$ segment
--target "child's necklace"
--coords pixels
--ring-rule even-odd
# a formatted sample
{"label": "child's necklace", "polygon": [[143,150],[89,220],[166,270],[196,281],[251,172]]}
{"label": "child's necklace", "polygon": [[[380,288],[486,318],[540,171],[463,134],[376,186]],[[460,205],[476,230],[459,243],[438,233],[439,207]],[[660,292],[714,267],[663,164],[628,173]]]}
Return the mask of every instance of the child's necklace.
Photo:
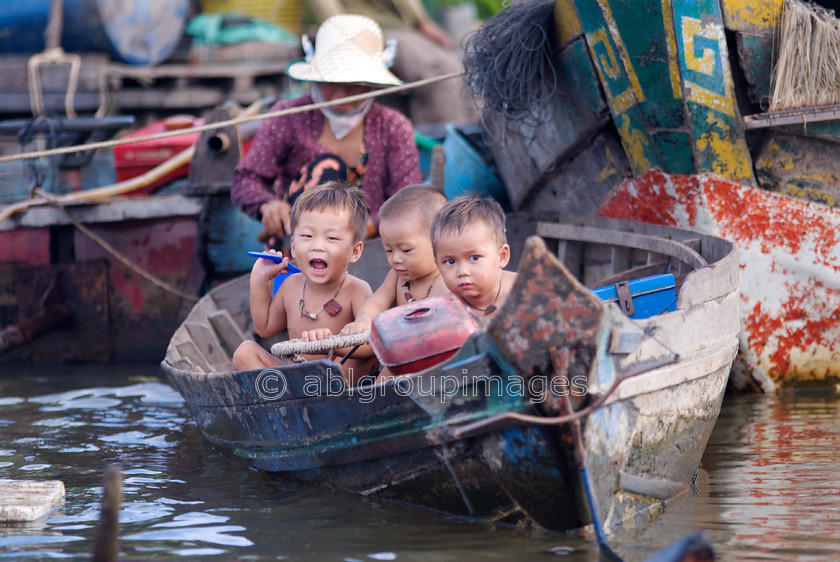
{"label": "child's necklace", "polygon": [[[408,303],[414,302],[416,300],[413,296],[410,291],[410,285],[411,281],[409,280],[404,283],[403,287],[407,288],[405,294],[404,292],[404,297]],[[428,288],[423,298],[427,298],[429,295],[436,281],[440,275],[439,272],[434,278]]]}
{"label": "child's necklace", "polygon": [[322,310],[327,312],[331,316],[336,316],[342,309],[341,305],[335,300],[337,297],[346,279],[346,272],[340,284],[332,298],[327,301],[316,313],[310,313],[305,309],[304,296],[306,285],[306,279],[305,277],[299,302],[299,308],[301,319],[305,317],[315,321],[318,315]]}
{"label": "child's necklace", "polygon": [[492,313],[497,309],[496,304],[500,294],[502,284],[502,280],[500,275],[499,287],[497,291],[497,294],[492,304],[483,309],[475,306],[470,303],[465,297],[460,297],[463,302],[469,307],[482,312],[486,316]]}

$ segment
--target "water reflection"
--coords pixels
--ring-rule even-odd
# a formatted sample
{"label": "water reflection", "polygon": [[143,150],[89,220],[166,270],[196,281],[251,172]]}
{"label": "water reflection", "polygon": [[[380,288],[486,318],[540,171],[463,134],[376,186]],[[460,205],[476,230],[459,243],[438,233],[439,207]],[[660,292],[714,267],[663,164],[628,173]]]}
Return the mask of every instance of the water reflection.
{"label": "water reflection", "polygon": [[[106,464],[119,463],[123,468],[123,501],[120,512],[121,553],[126,558],[168,560],[201,559],[458,560],[544,560],[559,556],[566,560],[598,560],[597,548],[591,537],[520,530],[458,519],[400,504],[377,501],[337,491],[296,487],[264,476],[220,456],[207,446],[177,393],[157,380],[156,365],[32,367],[18,366],[14,377],[0,378],[0,477],[64,480],[67,490],[65,502],[42,521],[0,527],[0,558],[19,559],[25,557],[86,559],[91,551],[102,493],[102,477]],[[612,537],[614,547],[626,560],[642,560],[661,547],[694,530],[703,530],[722,558],[837,558],[839,551],[840,498],[833,478],[840,470],[838,454],[840,402],[835,395],[802,395],[727,400],[706,453],[696,485],[685,495],[670,502],[663,515],[647,526]]]}

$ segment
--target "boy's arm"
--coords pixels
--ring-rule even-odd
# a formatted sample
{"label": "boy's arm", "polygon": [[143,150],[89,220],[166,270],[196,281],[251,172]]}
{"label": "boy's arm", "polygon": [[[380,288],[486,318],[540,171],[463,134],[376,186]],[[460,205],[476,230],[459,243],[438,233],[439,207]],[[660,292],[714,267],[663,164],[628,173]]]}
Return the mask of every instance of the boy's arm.
{"label": "boy's arm", "polygon": [[396,289],[397,275],[395,271],[390,269],[385,279],[375,293],[364,301],[357,308],[354,302],[354,321],[346,325],[340,332],[341,335],[348,335],[358,333],[370,328],[373,317],[377,314],[391,307],[396,299]]}
{"label": "boy's arm", "polygon": [[257,259],[252,269],[250,280],[250,310],[255,330],[258,335],[265,338],[274,336],[286,327],[287,318],[281,293],[284,285],[275,297],[272,296],[273,279],[286,269],[288,262],[287,258],[278,264],[266,259]]}

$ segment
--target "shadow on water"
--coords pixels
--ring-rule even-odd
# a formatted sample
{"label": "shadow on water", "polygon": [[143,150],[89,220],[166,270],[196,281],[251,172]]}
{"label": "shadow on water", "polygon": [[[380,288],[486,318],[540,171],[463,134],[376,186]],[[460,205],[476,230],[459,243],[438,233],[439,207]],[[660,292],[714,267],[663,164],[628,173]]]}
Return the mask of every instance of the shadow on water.
{"label": "shadow on water", "polygon": [[[63,480],[68,490],[64,503],[39,522],[0,526],[0,558],[89,558],[99,514],[104,469],[110,463],[123,466],[123,499],[119,515],[120,559],[180,560],[198,558],[209,560],[532,560],[598,560],[597,546],[591,537],[510,528],[459,519],[397,503],[383,502],[329,489],[297,487],[247,469],[213,451],[202,438],[180,396],[158,379],[157,365],[4,365],[0,386],[0,478]],[[669,502],[662,515],[645,526],[612,537],[613,546],[625,560],[640,560],[692,531],[702,530],[721,558],[804,559],[836,558],[840,552],[840,496],[837,492],[840,399],[835,394],[798,394],[727,399],[706,452],[696,485],[687,494]]]}

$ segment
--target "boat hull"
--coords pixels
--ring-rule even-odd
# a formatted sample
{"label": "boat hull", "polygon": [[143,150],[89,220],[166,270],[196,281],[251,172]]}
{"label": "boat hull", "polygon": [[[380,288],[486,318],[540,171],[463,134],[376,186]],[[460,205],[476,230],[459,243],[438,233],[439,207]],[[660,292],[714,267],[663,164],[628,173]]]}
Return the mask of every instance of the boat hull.
{"label": "boat hull", "polygon": [[[188,403],[204,436],[219,450],[259,470],[307,485],[324,485],[464,516],[564,531],[593,523],[611,532],[656,512],[662,501],[684,491],[693,478],[718,413],[738,343],[738,250],[724,241],[683,231],[679,241],[667,239],[683,250],[696,241],[709,262],[697,271],[676,270],[679,286],[677,310],[643,320],[628,320],[615,305],[605,306],[558,262],[538,238],[521,243],[533,230],[552,230],[545,223],[532,216],[512,220],[508,231],[521,258],[516,286],[487,330],[473,334],[455,356],[439,366],[383,384],[347,389],[336,363],[322,360],[258,371],[232,372],[228,356],[250,329],[246,277],[215,288],[199,302],[173,337],[161,368]],[[643,243],[661,228],[642,224],[635,233]],[[567,260],[584,247],[569,241],[564,252]],[[595,223],[616,225],[621,222],[594,218]],[[588,228],[585,220],[570,231]]]}
{"label": "boat hull", "polygon": [[831,386],[840,381],[840,285],[837,281],[840,242],[835,235],[837,223],[837,144],[839,137],[836,116],[831,121],[817,108],[803,108],[799,121],[778,122],[761,111],[770,93],[777,23],[781,20],[782,2],[686,1],[597,2],[590,0],[556,0],[554,71],[565,78],[554,97],[539,106],[547,120],[533,130],[493,114],[484,116],[491,136],[498,141],[490,145],[516,212],[555,210],[668,224],[726,238],[740,245],[743,276],[740,351],[732,381],[735,389],[772,389],[801,386]]}
{"label": "boat hull", "polygon": [[[200,198],[164,196],[152,198],[138,198],[94,205],[79,205],[68,208],[69,215],[83,226],[87,232],[80,231],[61,209],[44,207],[33,209],[0,223],[0,282],[6,295],[0,308],[0,326],[18,325],[51,309],[42,302],[50,287],[55,287],[54,302],[69,307],[73,317],[71,324],[5,353],[2,360],[77,361],[151,361],[165,350],[172,331],[201,293],[205,272],[198,256],[200,234],[199,221],[202,205]],[[130,267],[135,265],[153,277],[155,282]]]}

